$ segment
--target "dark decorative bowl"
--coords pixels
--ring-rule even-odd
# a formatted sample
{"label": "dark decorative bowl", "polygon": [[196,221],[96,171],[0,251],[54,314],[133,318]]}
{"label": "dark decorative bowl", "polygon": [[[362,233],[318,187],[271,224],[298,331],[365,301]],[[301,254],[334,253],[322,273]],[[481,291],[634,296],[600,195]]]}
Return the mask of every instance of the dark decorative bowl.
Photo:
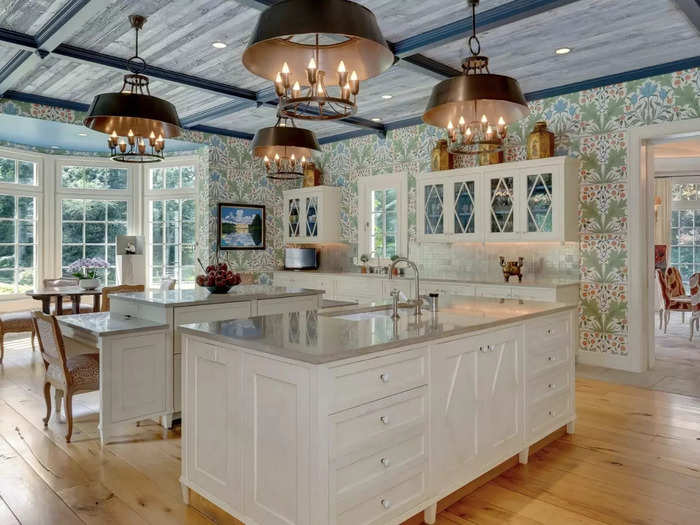
{"label": "dark decorative bowl", "polygon": [[234,285],[226,285],[224,286],[219,286],[221,287],[213,286],[208,286],[204,287],[207,288],[210,293],[215,294],[224,294],[228,293],[233,286]]}

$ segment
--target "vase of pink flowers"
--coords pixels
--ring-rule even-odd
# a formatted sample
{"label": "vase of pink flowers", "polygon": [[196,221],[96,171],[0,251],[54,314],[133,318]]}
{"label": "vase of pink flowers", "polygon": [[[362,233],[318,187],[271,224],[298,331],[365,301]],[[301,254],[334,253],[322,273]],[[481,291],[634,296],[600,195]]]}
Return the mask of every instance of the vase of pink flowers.
{"label": "vase of pink flowers", "polygon": [[108,268],[109,266],[108,262],[103,259],[98,257],[94,258],[83,258],[75,261],[69,265],[68,269],[74,277],[79,279],[79,286],[86,290],[90,290],[98,288],[100,285],[100,281],[96,277],[96,273],[97,269]]}

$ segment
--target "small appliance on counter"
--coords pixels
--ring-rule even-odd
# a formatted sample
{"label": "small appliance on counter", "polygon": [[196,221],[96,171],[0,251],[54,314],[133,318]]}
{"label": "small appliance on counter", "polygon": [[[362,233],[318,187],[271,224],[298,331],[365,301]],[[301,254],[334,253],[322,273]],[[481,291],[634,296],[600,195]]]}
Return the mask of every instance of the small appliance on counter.
{"label": "small appliance on counter", "polygon": [[316,248],[285,248],[285,253],[284,266],[286,270],[313,270],[318,269],[318,254]]}

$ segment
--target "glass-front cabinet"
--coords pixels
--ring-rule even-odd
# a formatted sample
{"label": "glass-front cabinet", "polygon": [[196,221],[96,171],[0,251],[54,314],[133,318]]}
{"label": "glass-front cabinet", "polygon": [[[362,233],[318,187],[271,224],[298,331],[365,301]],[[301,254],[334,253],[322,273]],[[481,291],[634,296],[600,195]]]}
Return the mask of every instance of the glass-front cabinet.
{"label": "glass-front cabinet", "polygon": [[512,241],[578,241],[578,218],[577,214],[579,161],[568,157],[553,158],[514,162],[482,167],[432,172],[417,176],[417,239],[424,242]]}
{"label": "glass-front cabinet", "polygon": [[340,191],[338,187],[324,186],[305,188],[283,191],[283,200],[285,204],[284,223],[283,229],[286,243],[322,243],[339,242],[339,234],[338,219]]}
{"label": "glass-front cabinet", "polygon": [[[478,240],[481,233],[480,222],[479,181],[477,175],[473,173],[467,174],[459,173],[444,177],[441,172],[427,175],[420,177],[417,184],[419,204],[417,208],[417,221],[418,239],[426,242],[449,241],[463,241]],[[450,170],[450,172],[462,172],[465,170]]]}

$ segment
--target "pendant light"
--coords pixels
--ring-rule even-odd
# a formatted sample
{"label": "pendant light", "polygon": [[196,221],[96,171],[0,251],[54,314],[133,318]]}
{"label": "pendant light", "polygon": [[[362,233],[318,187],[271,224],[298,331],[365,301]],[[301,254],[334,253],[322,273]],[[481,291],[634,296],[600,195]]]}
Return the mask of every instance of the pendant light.
{"label": "pendant light", "polygon": [[491,74],[488,67],[488,57],[480,55],[480,43],[476,35],[476,10],[479,0],[467,0],[472,9],[472,34],[467,41],[471,55],[463,61],[461,75],[442,81],[433,88],[423,119],[428,124],[446,129],[448,140],[448,148],[451,153],[460,154],[479,154],[502,150],[503,141],[507,134],[507,126],[529,114],[527,103],[516,80],[507,76]]}
{"label": "pendant light", "polygon": [[271,6],[261,13],[248,46],[242,56],[243,65],[253,74],[272,81],[279,100],[280,116],[304,120],[330,120],[343,118],[356,113],[360,82],[379,75],[393,64],[394,56],[380,30],[373,12],[351,0],[284,0]]}
{"label": "pendant light", "polygon": [[138,54],[138,41],[139,33],[146,21],[146,17],[132,14],[129,18],[131,26],[135,31],[135,55],[128,60],[127,67],[129,73],[125,75],[120,92],[100,94],[94,98],[83,124],[92,129],[109,135],[107,143],[111,159],[120,162],[143,163],[157,162],[164,159],[165,139],[179,136],[181,125],[174,105],[163,99],[155,97],[150,94],[148,77],[142,74],[146,69],[146,62]]}
{"label": "pendant light", "polygon": [[303,178],[306,165],[311,159],[312,152],[321,149],[313,131],[296,127],[293,120],[283,117],[278,117],[275,126],[263,128],[257,131],[252,142],[252,146],[254,157],[262,159],[268,178],[275,180],[294,180]]}

